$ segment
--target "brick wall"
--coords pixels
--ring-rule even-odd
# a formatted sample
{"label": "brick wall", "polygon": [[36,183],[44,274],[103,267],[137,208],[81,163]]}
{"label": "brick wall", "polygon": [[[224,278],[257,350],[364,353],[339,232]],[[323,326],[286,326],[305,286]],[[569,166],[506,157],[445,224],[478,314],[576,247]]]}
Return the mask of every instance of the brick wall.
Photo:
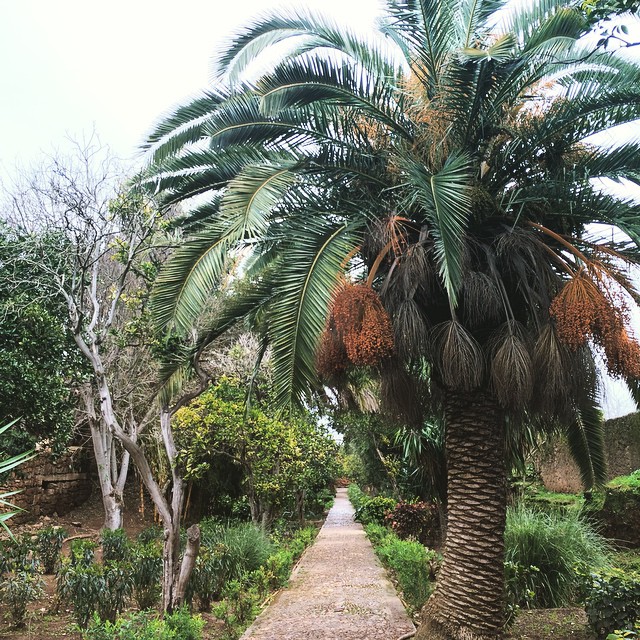
{"label": "brick wall", "polygon": [[85,502],[91,494],[91,486],[90,471],[91,459],[85,450],[79,447],[69,449],[68,453],[53,461],[48,451],[42,451],[33,459],[17,467],[4,481],[0,481],[0,492],[19,490],[22,492],[9,498],[12,503],[25,510],[12,518],[11,522],[16,523],[29,522],[43,516],[62,515]]}

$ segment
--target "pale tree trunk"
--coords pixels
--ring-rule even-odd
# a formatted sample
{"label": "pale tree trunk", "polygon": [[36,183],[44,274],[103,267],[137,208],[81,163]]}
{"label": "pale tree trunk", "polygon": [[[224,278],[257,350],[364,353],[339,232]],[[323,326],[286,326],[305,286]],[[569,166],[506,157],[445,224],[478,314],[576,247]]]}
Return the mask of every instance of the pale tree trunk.
{"label": "pale tree trunk", "polygon": [[141,448],[125,433],[120,428],[118,424],[114,422],[114,433],[131,456],[159,514],[164,527],[162,600],[163,598],[163,611],[171,611],[181,606],[184,602],[186,587],[199,551],[200,541],[200,533],[198,525],[191,526],[187,533],[187,547],[181,562],[180,557],[180,520],[184,499],[184,484],[176,463],[177,453],[171,428],[171,413],[168,407],[162,407],[160,417],[162,439],[172,472],[171,501],[166,499],[160,487],[154,478],[149,464]]}
{"label": "pale tree trunk", "polygon": [[467,394],[450,393],[445,405],[446,447],[448,475],[448,521],[443,563],[439,573],[435,591],[421,612],[423,621],[416,635],[416,640],[487,640],[501,637],[504,627],[504,532],[506,516],[506,476],[504,454],[504,418],[492,398],[486,394],[478,392]]}
{"label": "pale tree trunk", "polygon": [[129,455],[126,455],[126,463],[121,467],[121,471],[117,475],[117,459],[115,459],[115,445],[112,434],[105,427],[102,418],[95,413],[94,396],[91,385],[87,384],[81,391],[90,428],[91,435],[105,517],[104,522],[104,528],[114,530],[123,527],[123,490],[128,468]]}

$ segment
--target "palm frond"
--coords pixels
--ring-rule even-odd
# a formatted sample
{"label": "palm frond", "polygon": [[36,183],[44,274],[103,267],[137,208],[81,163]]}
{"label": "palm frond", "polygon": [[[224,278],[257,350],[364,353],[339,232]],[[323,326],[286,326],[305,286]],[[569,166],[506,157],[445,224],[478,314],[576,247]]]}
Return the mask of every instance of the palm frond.
{"label": "palm frond", "polygon": [[606,481],[606,462],[604,452],[604,421],[603,416],[594,398],[587,399],[575,408],[575,418],[566,428],[567,440],[572,455],[580,471],[582,481],[585,489],[601,487]]}
{"label": "palm frond", "polygon": [[342,273],[344,258],[359,242],[354,228],[345,225],[331,226],[315,223],[312,218],[303,227],[299,227],[295,242],[286,247],[285,258],[278,267],[279,279],[269,310],[269,333],[273,354],[275,401],[280,407],[286,407],[301,400],[317,383],[315,364],[317,344],[325,325],[330,299]]}
{"label": "palm frond", "polygon": [[407,168],[410,180],[410,189],[414,190],[412,197],[420,204],[433,232],[436,262],[452,308],[456,308],[458,301],[458,293],[463,281],[464,235],[471,208],[471,161],[465,154],[450,156],[442,169],[437,174],[429,174],[424,165],[412,161]]}
{"label": "palm frond", "polygon": [[317,102],[357,107],[365,112],[368,117],[378,120],[405,137],[411,137],[406,120],[398,106],[399,96],[394,87],[385,76],[372,76],[367,73],[328,59],[314,57],[288,61],[280,65],[270,74],[258,83],[257,89],[261,97],[261,108],[263,113],[273,117],[286,108],[304,106]]}

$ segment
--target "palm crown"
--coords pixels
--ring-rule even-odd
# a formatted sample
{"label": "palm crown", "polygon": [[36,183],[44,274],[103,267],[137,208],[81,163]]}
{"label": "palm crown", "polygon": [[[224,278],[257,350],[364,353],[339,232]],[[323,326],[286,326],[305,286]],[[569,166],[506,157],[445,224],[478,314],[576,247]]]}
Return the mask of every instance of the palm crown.
{"label": "palm crown", "polygon": [[[624,58],[583,43],[587,22],[575,3],[558,0],[525,3],[494,0],[389,0],[376,32],[362,36],[302,11],[259,19],[238,35],[219,57],[216,88],[180,108],[158,125],[147,142],[152,160],[143,179],[167,203],[192,202],[184,221],[190,236],[164,270],[154,302],[160,324],[189,328],[234,259],[241,259],[252,286],[233,297],[206,341],[240,313],[263,308],[263,327],[272,346],[278,399],[284,403],[318,385],[317,356],[324,376],[335,382],[351,364],[381,365],[384,394],[406,421],[421,420],[425,401],[482,393],[515,425],[525,414],[568,424],[575,446],[587,453],[583,474],[590,484],[602,479],[592,344],[600,346],[610,373],[631,381],[640,376],[640,348],[627,327],[626,309],[639,298],[627,269],[639,259],[640,231],[638,203],[604,189],[598,179],[639,181],[640,149],[636,141],[605,148],[586,142],[588,136],[640,117],[640,67]],[[252,60],[286,40],[289,54],[257,77],[246,79]],[[624,240],[607,242],[588,233],[587,225],[596,221],[624,232]],[[381,348],[362,359],[358,345],[380,342]],[[384,337],[393,326],[393,345]]]}

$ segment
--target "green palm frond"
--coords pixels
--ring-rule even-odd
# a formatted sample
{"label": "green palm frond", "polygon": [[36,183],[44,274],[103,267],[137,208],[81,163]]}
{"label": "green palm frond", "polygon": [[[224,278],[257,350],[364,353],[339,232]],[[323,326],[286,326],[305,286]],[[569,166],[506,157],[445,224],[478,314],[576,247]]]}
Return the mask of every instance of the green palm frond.
{"label": "green palm frond", "polygon": [[466,224],[470,215],[471,203],[470,186],[472,181],[471,162],[468,156],[462,154],[457,156],[451,155],[441,170],[435,174],[430,174],[423,165],[414,162],[407,166],[410,180],[410,188],[416,201],[422,206],[435,238],[435,249],[438,268],[452,308],[457,306],[458,292],[462,283]]}
{"label": "green palm frond", "polygon": [[363,38],[326,16],[316,15],[300,7],[257,19],[225,45],[219,56],[216,73],[234,85],[249,65],[273,46],[285,41],[290,41],[291,46],[288,52],[288,57],[293,58],[320,48],[327,50],[332,49],[349,57],[354,61],[389,77],[395,75],[397,65],[388,54],[382,42],[376,42],[374,34]]}
{"label": "green palm frond", "polygon": [[155,284],[151,302],[151,308],[155,323],[161,328],[173,326],[181,333],[189,330],[202,311],[223,274],[230,264],[230,238],[227,230],[219,225],[209,224],[204,229],[190,237],[185,243],[180,246],[164,266]]}
{"label": "green palm frond", "polygon": [[317,342],[325,325],[330,300],[343,272],[343,260],[359,241],[352,227],[345,225],[330,226],[316,223],[312,220],[296,228],[295,240],[283,251],[283,259],[278,269],[279,279],[269,310],[269,334],[273,353],[274,381],[276,404],[285,407],[301,400],[317,383],[315,364]]}
{"label": "green palm frond", "polygon": [[357,107],[361,109],[369,116],[385,124],[406,137],[410,136],[402,111],[398,106],[399,95],[385,77],[374,77],[345,65],[337,65],[334,61],[315,57],[293,60],[280,65],[267,77],[258,82],[258,91],[261,96],[261,111],[269,116],[274,116],[287,108],[304,106],[317,102]]}
{"label": "green palm frond", "polygon": [[579,468],[583,485],[588,489],[602,486],[606,481],[606,462],[604,454],[604,433],[603,429],[604,419],[595,399],[589,398],[583,400],[580,406],[576,407],[575,420],[568,424],[566,432],[570,451]]}
{"label": "green palm frond", "polygon": [[[509,0],[463,0],[459,5],[459,9],[457,17],[458,40],[462,49],[470,48],[474,40],[485,35],[485,31],[489,28],[486,22],[506,5]],[[498,41],[503,40],[500,37]]]}

